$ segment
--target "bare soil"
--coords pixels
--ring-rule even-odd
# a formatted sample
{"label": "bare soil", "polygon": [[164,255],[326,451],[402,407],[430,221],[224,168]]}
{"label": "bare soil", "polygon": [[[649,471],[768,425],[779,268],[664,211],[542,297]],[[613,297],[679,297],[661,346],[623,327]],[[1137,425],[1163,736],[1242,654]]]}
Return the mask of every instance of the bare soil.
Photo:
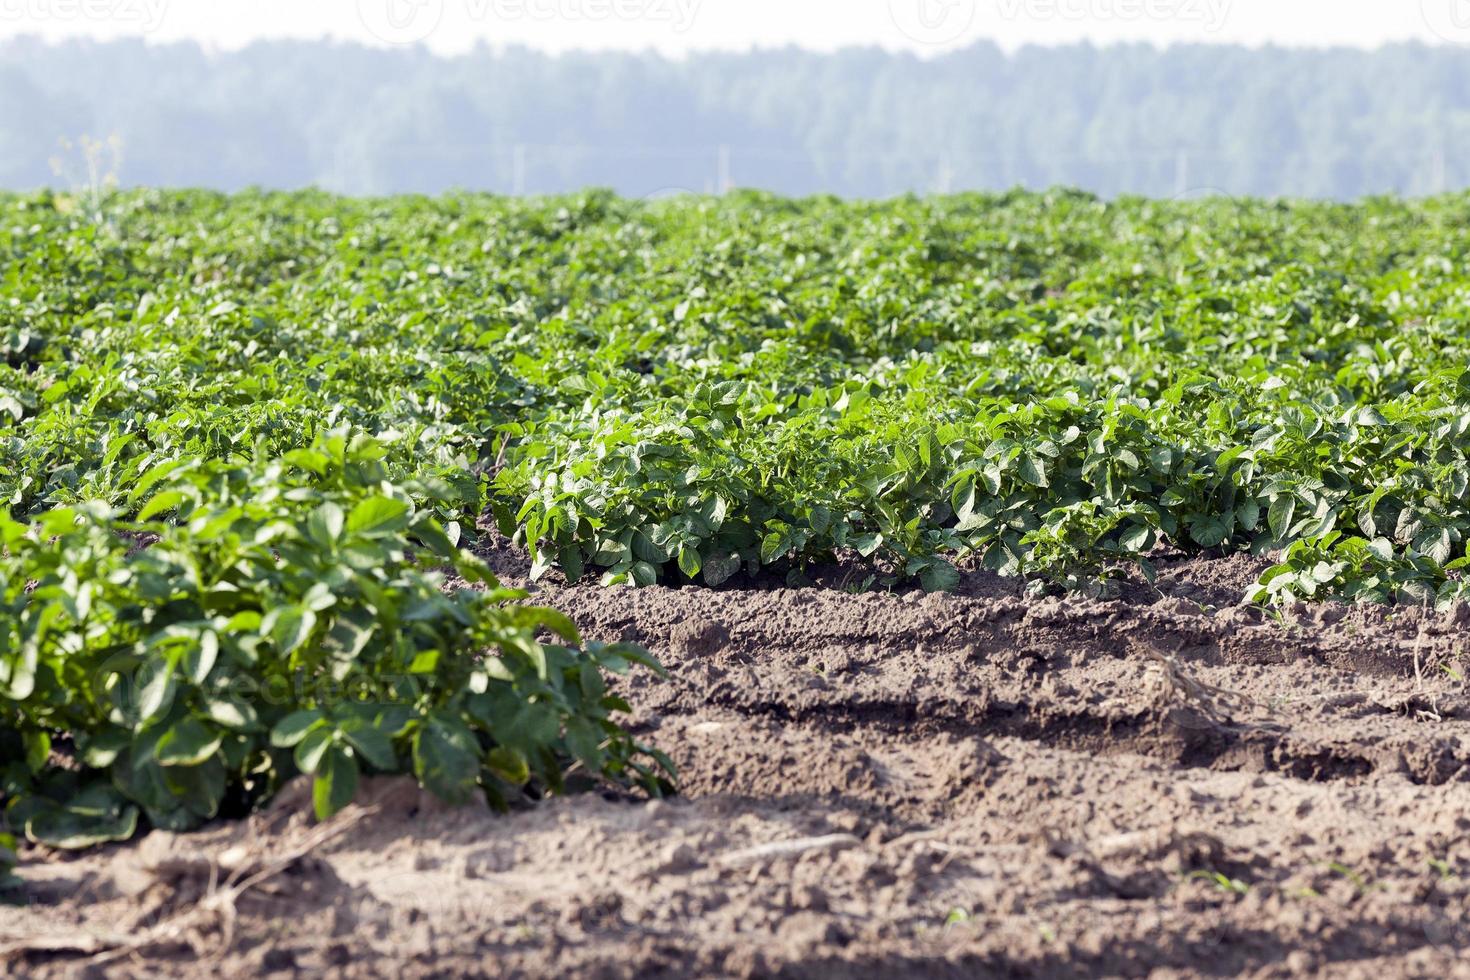
{"label": "bare soil", "polygon": [[[1157,590],[1135,582],[1115,601],[1024,599],[1016,584],[972,573],[957,595],[851,595],[833,588],[609,589],[547,585],[538,599],[568,612],[591,638],[640,641],[662,657],[672,679],[633,678],[624,685],[640,736],[669,752],[680,766],[682,797],[664,802],[596,795],[548,802],[503,817],[476,810],[446,811],[402,781],[372,781],[341,834],[206,916],[197,914],[213,875],[306,842],[309,802],[290,791],[267,814],[184,837],[163,835],[75,857],[30,854],[28,905],[0,911],[0,969],[22,976],[790,976],[1211,976],[1470,977],[1470,611],[1302,606],[1276,617],[1239,602],[1261,564],[1238,558],[1165,562]],[[486,554],[510,582],[525,575],[524,557],[497,545]],[[124,937],[151,939],[121,956]]]}

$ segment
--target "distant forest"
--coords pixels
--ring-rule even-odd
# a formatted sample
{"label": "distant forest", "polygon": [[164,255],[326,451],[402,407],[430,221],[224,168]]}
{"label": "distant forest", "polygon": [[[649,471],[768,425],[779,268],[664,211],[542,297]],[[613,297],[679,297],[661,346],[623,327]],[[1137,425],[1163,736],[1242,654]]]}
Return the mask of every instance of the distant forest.
{"label": "distant forest", "polygon": [[449,59],[420,50],[380,50],[329,42],[271,42],[219,54],[188,44],[146,46],[140,42],[48,44],[23,38],[0,44],[0,187],[25,188],[84,180],[79,137],[116,137],[121,149],[115,171],[121,183],[222,188],[315,186],[357,194],[466,189],[528,194],[600,186],[635,196],[753,186],[785,193],[881,197],[911,192],[1071,185],[1108,195],[1128,192],[1167,197],[1216,193],[1352,198],[1384,192],[1419,194],[1470,186],[1470,56],[1458,49],[1399,44],[1374,51],[1192,46],[1030,47],[1009,54],[988,43],[929,60],[867,48],[822,55],[788,48],[670,60],[650,54],[545,55],[522,49],[488,49]]}

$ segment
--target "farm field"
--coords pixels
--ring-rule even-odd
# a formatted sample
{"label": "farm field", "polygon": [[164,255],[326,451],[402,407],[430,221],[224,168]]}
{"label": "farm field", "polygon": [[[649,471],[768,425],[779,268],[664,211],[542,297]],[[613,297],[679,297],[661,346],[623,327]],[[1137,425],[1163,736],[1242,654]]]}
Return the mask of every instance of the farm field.
{"label": "farm field", "polygon": [[976,195],[863,203],[757,195],[634,203],[597,193],[548,200],[143,192],[0,197],[0,503],[0,832],[0,955],[13,973],[337,972],[344,975],[709,973],[1015,975],[1464,975],[1470,935],[1470,584],[1469,196],[1356,204],[1103,200],[1079,193]]}

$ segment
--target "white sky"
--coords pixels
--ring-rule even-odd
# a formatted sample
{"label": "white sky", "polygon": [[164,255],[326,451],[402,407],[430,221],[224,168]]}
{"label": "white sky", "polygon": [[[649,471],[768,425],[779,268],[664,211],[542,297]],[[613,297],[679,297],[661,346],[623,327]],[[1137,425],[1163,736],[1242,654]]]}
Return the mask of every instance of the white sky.
{"label": "white sky", "polygon": [[1465,45],[1470,57],[1470,0],[0,0],[0,39],[28,34],[49,38],[142,36],[154,41],[193,40],[228,49],[262,38],[334,38],[377,44],[421,41],[439,52],[460,52],[481,41],[491,44],[518,43],[549,51],[576,49],[656,49],[672,56],[710,49],[738,50],[792,44],[823,51],[858,44],[931,53],[986,38],[1010,48],[1026,43],[1139,40],[1161,43],[1188,41],[1370,46],[1405,39]]}

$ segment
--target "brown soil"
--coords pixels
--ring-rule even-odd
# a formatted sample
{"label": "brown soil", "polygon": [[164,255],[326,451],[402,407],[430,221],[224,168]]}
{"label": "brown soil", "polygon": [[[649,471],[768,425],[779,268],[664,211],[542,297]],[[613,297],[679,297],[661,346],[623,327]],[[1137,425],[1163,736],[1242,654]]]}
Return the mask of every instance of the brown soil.
{"label": "brown soil", "polygon": [[[624,685],[640,735],[672,754],[681,769],[682,798],[658,802],[591,796],[549,802],[508,816],[442,809],[399,780],[373,784],[363,797],[378,810],[234,903],[226,934],[216,914],[132,954],[86,967],[89,937],[138,934],[198,904],[214,863],[238,863],[240,850],[282,849],[306,834],[305,801],[290,793],[267,815],[180,839],[164,835],[73,858],[31,855],[29,905],[0,911],[0,944],[51,936],[53,950],[13,955],[7,969],[24,976],[100,975],[581,976],[1219,976],[1470,977],[1470,640],[1470,611],[1301,606],[1278,619],[1238,603],[1261,564],[1237,558],[1164,564],[1158,591],[1135,585],[1119,601],[1024,600],[1013,583],[971,574],[958,595],[850,595],[835,590],[546,587],[539,599],[567,611],[592,638],[637,640],[661,655],[672,679],[635,678]],[[487,555],[509,580],[524,574],[524,560],[505,547]]]}

